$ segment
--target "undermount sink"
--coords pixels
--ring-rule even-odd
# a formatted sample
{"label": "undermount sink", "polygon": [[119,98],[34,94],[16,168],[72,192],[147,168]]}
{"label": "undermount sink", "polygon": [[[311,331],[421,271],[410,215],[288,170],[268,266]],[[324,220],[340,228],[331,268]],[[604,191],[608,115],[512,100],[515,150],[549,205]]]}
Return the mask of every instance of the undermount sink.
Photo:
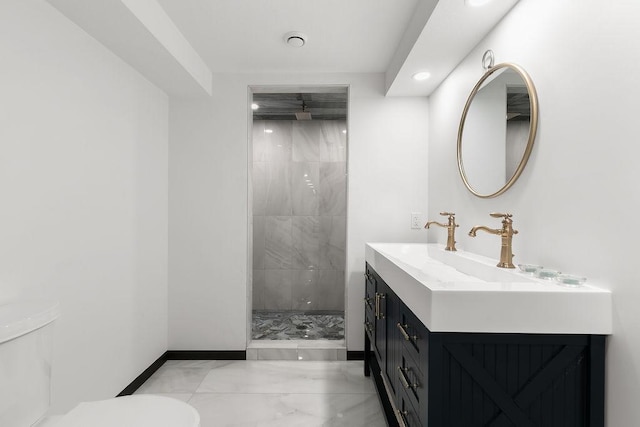
{"label": "undermount sink", "polygon": [[439,273],[434,279],[441,282],[454,281],[476,282],[479,280],[489,282],[512,283],[529,283],[537,281],[533,277],[524,275],[514,269],[497,268],[495,260],[463,251],[450,252],[445,250],[442,245],[416,244],[384,244],[384,252],[395,259],[400,263],[404,262],[415,267],[419,267],[421,263],[425,263],[425,272],[433,269]]}
{"label": "undermount sink", "polygon": [[432,332],[546,333],[587,334],[610,334],[612,330],[611,292],[588,284],[578,287],[561,286],[557,282],[539,279],[522,273],[515,269],[496,268],[496,260],[464,251],[450,252],[444,250],[444,246],[435,244],[367,243],[365,259],[387,283]]}

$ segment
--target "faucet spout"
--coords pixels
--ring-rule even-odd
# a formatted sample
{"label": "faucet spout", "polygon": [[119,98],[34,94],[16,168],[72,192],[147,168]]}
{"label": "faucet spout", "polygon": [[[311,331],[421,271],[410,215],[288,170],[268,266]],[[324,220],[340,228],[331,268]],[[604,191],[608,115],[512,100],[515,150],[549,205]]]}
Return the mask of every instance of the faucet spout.
{"label": "faucet spout", "polygon": [[436,225],[445,228],[449,227],[447,226],[449,225],[445,224],[435,221],[428,221],[424,227],[424,228],[429,229],[431,225]]}
{"label": "faucet spout", "polygon": [[474,226],[470,231],[468,234],[472,237],[476,237],[477,230],[478,231],[484,231],[490,234],[499,235],[503,232],[502,231],[501,229],[492,229],[486,226]]}

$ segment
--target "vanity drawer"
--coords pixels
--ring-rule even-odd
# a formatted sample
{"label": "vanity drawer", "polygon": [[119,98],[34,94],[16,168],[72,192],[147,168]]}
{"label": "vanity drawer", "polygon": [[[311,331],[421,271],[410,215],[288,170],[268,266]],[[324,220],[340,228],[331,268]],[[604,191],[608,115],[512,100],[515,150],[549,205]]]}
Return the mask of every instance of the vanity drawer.
{"label": "vanity drawer", "polygon": [[371,340],[374,340],[374,333],[375,323],[373,310],[369,306],[365,304],[365,321],[364,323],[365,331],[369,336]]}
{"label": "vanity drawer", "polygon": [[400,418],[406,427],[422,427],[423,425],[418,414],[418,412],[411,402],[407,395],[403,390],[398,393],[397,411],[399,412],[396,417]]}
{"label": "vanity drawer", "polygon": [[415,411],[417,418],[422,422],[427,422],[423,414],[423,408],[427,408],[427,387],[426,378],[421,369],[419,369],[412,357],[410,357],[402,351],[397,361],[396,373],[398,388],[402,390],[402,395],[404,399],[409,401]]}
{"label": "vanity drawer", "polygon": [[396,326],[399,332],[400,340],[402,343],[403,353],[409,355],[414,361],[417,368],[421,370],[425,369],[428,365],[429,332],[419,319],[408,309],[404,303],[400,303],[400,307],[398,324]]}

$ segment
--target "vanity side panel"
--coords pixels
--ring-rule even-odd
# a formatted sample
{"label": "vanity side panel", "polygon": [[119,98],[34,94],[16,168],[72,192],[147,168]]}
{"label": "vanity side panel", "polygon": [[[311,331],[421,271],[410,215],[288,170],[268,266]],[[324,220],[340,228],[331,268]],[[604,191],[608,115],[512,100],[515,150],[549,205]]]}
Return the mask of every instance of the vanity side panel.
{"label": "vanity side panel", "polygon": [[[442,333],[431,336],[431,348],[430,373],[443,376],[440,382],[432,375],[430,386],[430,424],[442,426],[522,426],[569,427],[604,426],[603,422],[588,417],[590,408],[602,404],[603,399],[587,392],[590,375],[589,369],[593,364],[590,336],[580,335],[484,334]],[[435,365],[435,358],[442,357],[439,370]],[[435,343],[440,341],[442,351],[438,354]],[[438,399],[442,399],[439,405],[435,404]]]}

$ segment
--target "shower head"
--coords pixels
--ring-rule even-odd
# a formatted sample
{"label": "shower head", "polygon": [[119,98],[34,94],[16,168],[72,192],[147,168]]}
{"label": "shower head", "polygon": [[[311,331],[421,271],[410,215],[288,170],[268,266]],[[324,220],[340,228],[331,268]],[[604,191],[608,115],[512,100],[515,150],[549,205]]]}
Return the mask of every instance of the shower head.
{"label": "shower head", "polygon": [[302,106],[302,112],[296,112],[295,115],[297,120],[312,120],[311,113],[305,111],[306,105],[303,99]]}
{"label": "shower head", "polygon": [[295,115],[297,120],[311,120],[311,113],[307,112],[296,112]]}

